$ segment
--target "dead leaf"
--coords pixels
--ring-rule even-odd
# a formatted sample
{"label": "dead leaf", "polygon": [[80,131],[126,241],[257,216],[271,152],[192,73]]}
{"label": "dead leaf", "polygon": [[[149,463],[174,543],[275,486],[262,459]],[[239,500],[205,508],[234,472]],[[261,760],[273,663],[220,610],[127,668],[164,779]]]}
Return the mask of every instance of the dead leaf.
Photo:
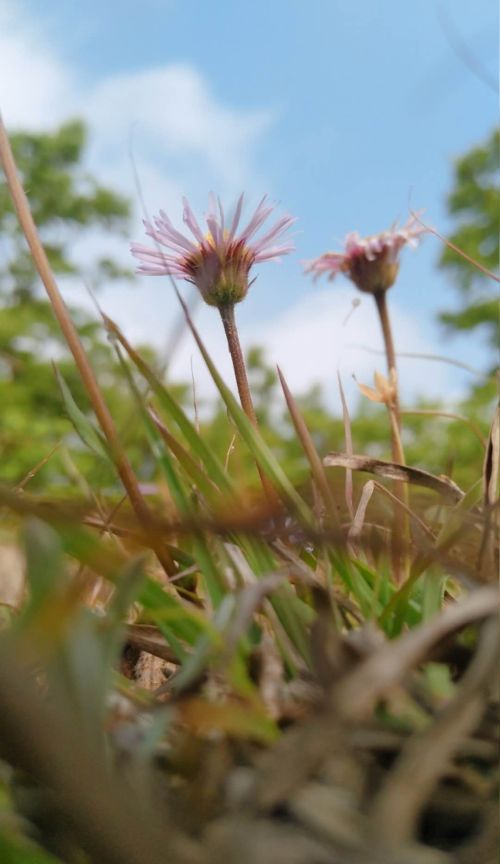
{"label": "dead leaf", "polygon": [[464,496],[464,492],[449,478],[443,475],[437,476],[423,470],[384,460],[376,459],[360,455],[354,455],[350,456],[344,453],[331,452],[323,460],[325,467],[338,467],[371,473],[387,479],[400,481],[430,489],[453,503],[460,501]]}

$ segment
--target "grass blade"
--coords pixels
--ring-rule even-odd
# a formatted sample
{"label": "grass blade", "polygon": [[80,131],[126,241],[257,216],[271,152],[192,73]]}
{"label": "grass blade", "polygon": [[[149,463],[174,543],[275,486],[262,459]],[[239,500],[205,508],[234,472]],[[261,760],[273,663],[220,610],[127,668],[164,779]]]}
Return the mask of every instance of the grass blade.
{"label": "grass blade", "polygon": [[81,410],[76,403],[67,384],[57,366],[53,364],[55,375],[62,397],[65,409],[70,420],[75,430],[82,441],[93,453],[112,462],[107,446],[103,437]]}
{"label": "grass blade", "polygon": [[213,380],[233,420],[245,442],[263,471],[269,478],[277,490],[289,503],[304,522],[310,525],[314,524],[314,519],[311,510],[294,488],[277,460],[269,449],[244,412],[218,372],[193,323],[186,305],[177,291],[179,300],[183,308],[189,326]]}

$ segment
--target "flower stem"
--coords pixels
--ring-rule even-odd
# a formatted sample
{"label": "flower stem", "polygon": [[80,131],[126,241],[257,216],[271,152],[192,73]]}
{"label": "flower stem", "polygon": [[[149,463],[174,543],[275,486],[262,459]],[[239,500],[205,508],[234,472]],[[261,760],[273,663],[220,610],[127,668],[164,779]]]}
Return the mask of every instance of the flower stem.
{"label": "flower stem", "polygon": [[405,464],[405,457],[401,437],[401,424],[399,406],[399,388],[397,374],[396,357],[389,314],[386,297],[386,291],[380,291],[374,295],[382,331],[386,355],[389,376],[394,375],[395,387],[395,392],[394,399],[388,405],[390,415],[391,427],[392,455],[393,461],[398,462],[400,464]]}
{"label": "flower stem", "polygon": [[219,307],[220,313],[226,336],[229,350],[233,366],[238,392],[243,410],[255,428],[258,428],[257,419],[249,385],[245,363],[235,319],[235,314],[234,305],[228,304]]}
{"label": "flower stem", "polygon": [[[383,336],[389,376],[393,375],[395,384],[394,398],[387,403],[391,433],[391,448],[393,461],[402,465],[406,464],[401,434],[401,422],[399,404],[399,388],[397,375],[396,356],[386,296],[387,291],[383,290],[374,294],[378,314]],[[401,554],[401,539],[404,546],[408,546],[410,535],[409,521],[405,512],[395,504],[394,518],[393,545],[393,563],[396,582],[400,583],[408,578],[409,562],[407,554]],[[408,490],[405,483],[398,481],[394,483],[395,495],[408,507]]]}
{"label": "flower stem", "polygon": [[[235,316],[234,304],[227,304],[219,307],[220,313],[226,336],[235,376],[239,396],[242,408],[253,426],[258,430],[258,423],[249,385],[246,367],[236,323]],[[269,480],[258,464],[257,467],[264,491],[269,501],[274,507],[277,503],[276,493]]]}
{"label": "flower stem", "polygon": [[[397,373],[396,360],[392,331],[386,297],[387,291],[380,291],[374,294],[383,336],[389,375],[393,371],[395,375]],[[396,404],[398,405],[399,401],[397,383],[396,378]]]}

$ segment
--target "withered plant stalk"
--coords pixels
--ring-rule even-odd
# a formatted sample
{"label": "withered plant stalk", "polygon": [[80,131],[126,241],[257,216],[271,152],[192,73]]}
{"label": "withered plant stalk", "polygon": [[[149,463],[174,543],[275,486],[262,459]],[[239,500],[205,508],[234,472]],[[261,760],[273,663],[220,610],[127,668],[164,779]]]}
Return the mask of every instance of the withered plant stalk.
{"label": "withered plant stalk", "polygon": [[135,513],[167,575],[172,575],[175,570],[175,566],[168,552],[156,535],[149,509],[141,493],[137,479],[119,440],[113,419],[101,391],[82,343],[60,293],[38,233],[25,192],[21,183],[5,126],[0,117],[0,159],[14,206],[32,256],[35,266],[44,286],[58,322],[71,352],[95,414],[106,440],[118,474],[123,484]]}
{"label": "withered plant stalk", "polygon": [[[392,460],[398,464],[405,465],[405,457],[401,434],[401,422],[399,402],[399,386],[397,373],[396,356],[387,301],[387,290],[373,294],[375,301],[383,336],[389,380],[394,376],[394,397],[386,402],[390,423]],[[407,547],[410,539],[410,526],[406,512],[396,504],[394,510],[393,553],[393,562],[396,580],[399,584],[409,576],[409,564],[408,555],[401,551],[401,546]],[[400,481],[395,481],[394,488],[397,498],[401,500],[407,509],[409,503],[408,490],[406,484]]]}

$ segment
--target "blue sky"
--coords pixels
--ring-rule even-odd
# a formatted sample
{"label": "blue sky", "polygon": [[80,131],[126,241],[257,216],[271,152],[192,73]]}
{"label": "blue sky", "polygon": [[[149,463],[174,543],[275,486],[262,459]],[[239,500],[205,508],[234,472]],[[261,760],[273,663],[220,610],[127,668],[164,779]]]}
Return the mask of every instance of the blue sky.
{"label": "blue sky", "polygon": [[[497,78],[497,4],[492,0],[421,0],[415,3],[398,0],[274,0],[246,2],[235,0],[141,0],[69,2],[65,0],[2,0],[7,13],[3,37],[18,64],[23,92],[15,102],[11,80],[0,85],[6,120],[12,125],[48,125],[74,112],[87,116],[93,135],[88,167],[136,196],[128,154],[131,138],[148,210],[161,206],[178,216],[180,194],[187,192],[197,208],[204,208],[208,189],[219,189],[230,203],[244,184],[252,201],[266,189],[286,210],[298,216],[297,252],[281,265],[267,264],[239,314],[246,342],[264,341],[273,360],[278,359],[280,346],[299,390],[316,378],[325,379],[324,366],[341,360],[347,374],[367,375],[377,360],[348,353],[347,343],[379,344],[371,308],[356,311],[342,340],[345,352],[321,354],[319,339],[329,339],[324,317],[332,314],[331,339],[339,339],[339,322],[348,313],[354,290],[341,283],[313,285],[301,275],[300,262],[334,246],[350,229],[372,234],[407,216],[408,205],[425,209],[427,219],[444,231],[448,227],[444,203],[452,178],[452,160],[488,134],[497,118],[497,95],[474,74],[455,48],[457,38],[491,78]],[[445,343],[433,317],[438,309],[452,305],[456,297],[446,277],[435,270],[439,244],[429,237],[417,252],[405,252],[399,284],[390,292],[403,349],[431,350],[480,364],[481,344],[463,339]],[[139,338],[147,336],[161,343],[158,320],[165,317],[165,333],[174,310],[167,288],[150,279],[139,288],[114,287],[106,295],[112,313]],[[403,366],[412,395],[459,388],[465,379],[456,372],[414,361]],[[215,353],[221,340],[211,309],[200,314]],[[182,375],[188,359],[188,349],[179,357],[178,372]],[[299,352],[300,323],[308,335]]]}

